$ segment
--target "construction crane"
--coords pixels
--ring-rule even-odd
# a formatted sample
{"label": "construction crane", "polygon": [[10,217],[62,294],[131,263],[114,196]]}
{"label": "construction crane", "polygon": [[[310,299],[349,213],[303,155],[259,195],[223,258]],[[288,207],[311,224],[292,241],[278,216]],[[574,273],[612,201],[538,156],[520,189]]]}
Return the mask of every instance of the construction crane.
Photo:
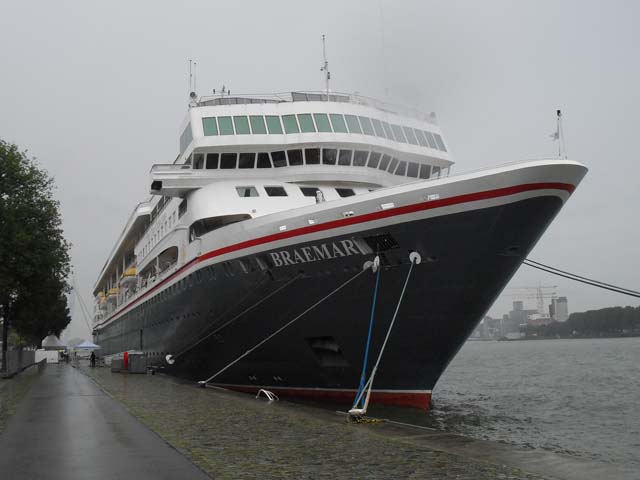
{"label": "construction crane", "polygon": [[[535,286],[522,286],[510,287],[506,290],[522,290],[524,293],[516,293],[506,294],[506,296],[521,298],[535,298],[537,301],[537,309],[539,314],[545,315],[545,310],[544,299],[549,298],[553,299],[556,298],[556,291],[557,285],[539,285]],[[550,291],[543,291],[545,290],[552,290]]]}

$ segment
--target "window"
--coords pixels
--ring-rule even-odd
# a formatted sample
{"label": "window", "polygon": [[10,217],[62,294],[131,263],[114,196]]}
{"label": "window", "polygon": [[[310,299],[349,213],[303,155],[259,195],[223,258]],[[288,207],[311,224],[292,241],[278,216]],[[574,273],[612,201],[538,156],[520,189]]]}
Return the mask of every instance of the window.
{"label": "window", "polygon": [[271,161],[268,153],[264,152],[260,152],[262,153],[258,153],[257,164],[257,168],[271,168]]}
{"label": "window", "polygon": [[232,120],[230,116],[227,116],[223,117],[218,117],[218,123],[220,134],[221,135],[233,135],[234,133],[233,127]]}
{"label": "window", "polygon": [[402,127],[404,133],[406,138],[410,144],[414,145],[418,145],[418,142],[412,129],[407,127]]}
{"label": "window", "polygon": [[300,129],[303,133],[314,132],[316,131],[311,114],[297,114]]}
{"label": "window", "polygon": [[220,159],[220,168],[223,169],[235,169],[236,167],[237,154],[235,153],[222,153]]}
{"label": "window", "polygon": [[253,168],[254,168],[255,160],[255,155],[254,151],[249,153],[240,153],[239,155],[239,159],[238,168],[242,169]]}
{"label": "window", "polygon": [[269,115],[265,117],[266,119],[267,127],[269,134],[282,134],[283,132],[279,116],[271,116]]}
{"label": "window", "polygon": [[216,153],[209,153],[208,155],[207,153],[206,168],[209,169],[217,169],[218,167],[218,163],[219,155]]}
{"label": "window", "polygon": [[287,152],[289,164],[291,166],[296,166],[301,165],[303,164],[302,151],[302,150],[297,149],[295,150],[288,150]]}
{"label": "window", "polygon": [[353,162],[353,166],[365,166],[369,152],[366,151],[356,150],[354,156]]}
{"label": "window", "polygon": [[178,218],[182,217],[187,210],[187,200],[188,199],[184,198],[179,205],[178,210]]}
{"label": "window", "polygon": [[319,164],[320,162],[320,149],[318,148],[310,148],[305,150],[305,156],[306,164],[308,165],[315,164]]}
{"label": "window", "polygon": [[423,131],[424,134],[429,144],[430,148],[437,149],[437,145],[435,141],[435,139],[432,133],[427,131]]}
{"label": "window", "polygon": [[355,194],[354,190],[349,188],[336,188],[336,191],[340,197],[347,197],[354,196]]}
{"label": "window", "polygon": [[447,151],[444,143],[441,136],[438,134],[434,134],[435,139],[438,149],[439,149],[444,152],[446,152]]}
{"label": "window", "polygon": [[322,163],[326,165],[335,165],[336,163],[337,151],[336,149],[323,149],[322,152],[323,157],[322,158]]}
{"label": "window", "polygon": [[314,197],[316,196],[316,192],[320,190],[316,187],[300,187],[300,189],[304,196],[310,197]]}
{"label": "window", "polygon": [[218,135],[218,130],[216,121],[216,117],[209,117],[207,118],[202,118],[203,130],[205,136],[213,136]]}
{"label": "window", "polygon": [[391,127],[387,122],[382,122],[383,127],[385,132],[385,136],[389,139],[394,141],[394,137],[392,132]]}
{"label": "window", "polygon": [[235,116],[233,117],[235,128],[236,135],[237,134],[248,134],[250,133],[248,120],[246,116]]}
{"label": "window", "polygon": [[419,166],[420,165],[414,162],[408,162],[407,171],[407,176],[415,178],[419,177],[418,176]]}
{"label": "window", "polygon": [[428,147],[428,143],[425,137],[424,136],[422,131],[418,129],[414,129],[414,132],[420,145],[424,147]]}
{"label": "window", "polygon": [[268,196],[274,197],[287,196],[287,194],[284,188],[280,186],[264,186],[265,190]]}
{"label": "window", "polygon": [[296,119],[295,115],[283,115],[282,119],[285,131],[288,134],[294,134],[300,132]]}
{"label": "window", "polygon": [[397,141],[405,143],[407,143],[407,141],[405,137],[401,127],[399,125],[393,124],[391,126],[395,137]]}
{"label": "window", "polygon": [[392,158],[390,165],[387,171],[390,173],[393,173],[396,168],[396,167],[398,164],[398,159],[396,158]]}
{"label": "window", "polygon": [[314,117],[318,132],[332,132],[332,131],[327,114],[323,113],[316,113],[312,115]]}
{"label": "window", "polygon": [[333,131],[337,133],[347,133],[347,129],[344,120],[343,116],[340,114],[330,114],[330,119],[333,127]]}
{"label": "window", "polygon": [[353,115],[345,115],[345,119],[350,133],[354,133],[361,134],[362,132],[361,127],[360,125],[357,117]]}
{"label": "window", "polygon": [[240,197],[258,197],[258,193],[255,187],[253,186],[240,186],[235,188],[237,192]]}
{"label": "window", "polygon": [[375,136],[374,130],[370,119],[369,118],[360,116],[359,118],[362,129],[364,134],[372,136]]}
{"label": "window", "polygon": [[436,178],[438,178],[440,175],[440,167],[434,166],[432,168],[432,176]]}
{"label": "window", "polygon": [[352,150],[341,150],[339,151],[338,164],[341,165],[345,166],[349,166],[351,165],[352,155]]}
{"label": "window", "polygon": [[430,172],[431,166],[422,164],[421,166],[420,164],[419,178],[423,179],[427,179],[430,178]]}
{"label": "window", "polygon": [[397,168],[395,172],[395,174],[401,176],[405,176],[406,172],[406,162],[404,161],[400,161]]}
{"label": "window", "polygon": [[190,123],[189,123],[183,132],[180,137],[180,152],[184,152],[189,145],[192,141],[193,140],[193,136]]}
{"label": "window", "polygon": [[272,157],[274,167],[278,168],[282,167],[286,167],[287,165],[285,153],[284,151],[274,151],[276,152],[271,152],[271,159]]}
{"label": "window", "polygon": [[379,169],[384,170],[386,170],[389,164],[390,160],[390,156],[385,154],[386,155],[383,155],[381,160],[380,162]]}
{"label": "window", "polygon": [[200,153],[194,155],[194,169],[203,169],[204,167],[204,154]]}
{"label": "window", "polygon": [[251,130],[253,134],[267,134],[263,116],[250,116],[249,118],[251,126]]}
{"label": "window", "polygon": [[381,154],[378,152],[371,152],[368,163],[368,167],[373,168],[377,168],[380,160]]}
{"label": "window", "polygon": [[375,119],[371,119],[376,135],[379,137],[385,138],[386,137],[382,124],[379,120]]}

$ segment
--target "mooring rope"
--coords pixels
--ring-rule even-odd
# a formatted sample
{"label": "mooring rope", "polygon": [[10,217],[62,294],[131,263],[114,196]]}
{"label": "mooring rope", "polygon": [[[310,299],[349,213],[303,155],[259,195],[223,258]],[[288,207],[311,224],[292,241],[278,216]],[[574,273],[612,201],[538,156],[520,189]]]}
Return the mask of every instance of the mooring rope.
{"label": "mooring rope", "polygon": [[281,327],[264,339],[231,362],[214,374],[205,380],[198,382],[203,387],[213,379],[231,367],[284,330],[322,303],[346,286],[365,272],[371,267],[367,266],[355,275],[336,288],[327,295],[316,302],[311,306]]}
{"label": "mooring rope", "polygon": [[[418,256],[412,258],[409,270],[407,275],[391,322],[388,329],[377,359],[375,363],[368,381],[363,389],[357,397],[352,408],[349,413],[356,416],[361,416],[365,414],[367,409],[375,376],[387,343],[394,325],[408,284],[414,265],[420,262],[420,257]],[[356,409],[361,400],[366,388],[367,392],[364,404],[362,409]]]}

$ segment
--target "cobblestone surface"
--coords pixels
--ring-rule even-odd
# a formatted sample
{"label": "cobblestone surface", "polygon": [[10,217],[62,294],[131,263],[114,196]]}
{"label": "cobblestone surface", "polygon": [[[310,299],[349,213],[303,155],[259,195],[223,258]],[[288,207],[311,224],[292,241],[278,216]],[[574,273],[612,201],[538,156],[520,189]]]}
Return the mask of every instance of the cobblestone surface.
{"label": "cobblestone surface", "polygon": [[110,395],[124,404],[132,414],[216,479],[288,478],[305,479],[338,478],[379,479],[418,479],[431,478],[454,479],[538,479],[543,478],[508,466],[474,461],[421,446],[417,435],[385,436],[378,424],[349,425],[343,416],[290,403],[268,403],[243,394],[200,388],[163,375],[142,375],[112,374],[108,368],[83,369]]}
{"label": "cobblestone surface", "polygon": [[10,379],[0,379],[0,434],[3,431],[10,416],[14,414],[21,400],[29,389],[38,374],[38,367],[31,367]]}

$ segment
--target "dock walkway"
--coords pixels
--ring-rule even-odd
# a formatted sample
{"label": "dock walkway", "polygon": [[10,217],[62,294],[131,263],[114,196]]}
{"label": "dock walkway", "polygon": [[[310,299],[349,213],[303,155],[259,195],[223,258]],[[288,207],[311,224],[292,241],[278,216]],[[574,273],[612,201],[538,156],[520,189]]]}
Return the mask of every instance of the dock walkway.
{"label": "dock walkway", "polygon": [[205,479],[210,477],[137,420],[119,403],[106,394],[89,378],[76,369],[65,364],[47,366],[34,382],[0,436],[0,477],[4,480],[39,479]]}

